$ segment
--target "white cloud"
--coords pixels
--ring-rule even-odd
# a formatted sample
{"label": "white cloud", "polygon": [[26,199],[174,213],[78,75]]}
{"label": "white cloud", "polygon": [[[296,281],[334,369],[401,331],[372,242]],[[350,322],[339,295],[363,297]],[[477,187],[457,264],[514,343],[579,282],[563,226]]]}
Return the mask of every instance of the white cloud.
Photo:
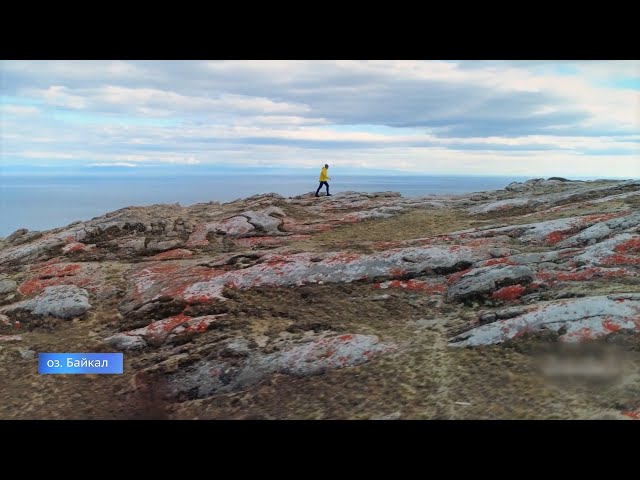
{"label": "white cloud", "polygon": [[73,159],[74,155],[67,153],[51,151],[50,152],[42,151],[23,151],[18,153],[20,156],[26,158],[49,159]]}
{"label": "white cloud", "polygon": [[314,61],[160,62],[90,61],[56,62],[4,61],[0,65],[3,71],[3,103],[0,107],[2,157],[14,161],[70,161],[94,165],[181,165],[214,164],[312,166],[329,158],[359,168],[394,168],[412,171],[511,173],[516,170],[541,177],[548,173],[611,175],[615,171],[627,176],[640,176],[640,91],[628,87],[630,79],[640,79],[640,62],[489,61],[485,62],[431,61]]}
{"label": "white cloud", "polygon": [[36,107],[32,106],[20,105],[6,104],[2,104],[4,105],[0,105],[0,114],[23,115],[35,115],[40,113],[40,109]]}
{"label": "white cloud", "polygon": [[275,101],[267,98],[233,94],[222,94],[215,98],[183,95],[175,92],[150,88],[131,88],[111,85],[95,88],[72,89],[57,85],[42,89],[28,90],[24,92],[35,98],[40,98],[51,105],[74,109],[85,109],[89,107],[96,112],[117,110],[137,114],[157,116],[195,112],[227,113],[282,114],[306,113],[311,109],[306,105]]}
{"label": "white cloud", "polygon": [[66,87],[58,85],[54,85],[44,90],[34,91],[32,94],[34,98],[41,98],[49,105],[57,106],[74,109],[82,109],[86,107],[87,103],[86,99],[81,95],[77,95],[70,93]]}
{"label": "white cloud", "polygon": [[111,163],[92,163],[88,165],[91,167],[125,167],[134,168],[140,166],[132,163],[120,162],[113,162]]}

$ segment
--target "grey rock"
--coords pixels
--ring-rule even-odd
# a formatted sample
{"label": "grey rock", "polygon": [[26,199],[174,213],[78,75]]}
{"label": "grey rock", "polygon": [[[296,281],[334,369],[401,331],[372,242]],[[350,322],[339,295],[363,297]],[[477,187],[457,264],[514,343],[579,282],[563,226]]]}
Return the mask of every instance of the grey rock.
{"label": "grey rock", "polygon": [[146,249],[150,251],[164,251],[172,249],[182,245],[184,243],[180,240],[152,240],[147,245]]}
{"label": "grey rock", "polygon": [[31,241],[39,238],[43,236],[43,232],[37,231],[32,231],[34,232],[29,232],[24,235],[17,238],[11,243],[14,245],[20,245]]}
{"label": "grey rock", "polygon": [[141,336],[118,334],[105,339],[106,343],[116,349],[123,350],[134,350],[143,348],[146,346],[146,342],[144,340]]}
{"label": "grey rock", "polygon": [[583,230],[579,233],[564,240],[557,245],[562,248],[583,245],[592,245],[605,238],[615,233],[621,232],[634,227],[640,224],[640,212],[634,212],[634,213],[595,224]]}
{"label": "grey rock", "polygon": [[272,373],[280,373],[298,376],[319,375],[330,369],[359,365],[368,361],[375,357],[395,350],[397,346],[380,343],[377,336],[353,334],[336,336],[303,343],[281,351],[266,355],[257,353],[247,359],[243,364],[235,365],[217,360],[204,360],[179,371],[169,377],[170,387],[175,395],[181,394],[193,398],[201,398],[217,393],[232,391],[255,384]]}
{"label": "grey rock", "polygon": [[23,236],[29,232],[29,230],[24,228],[20,228],[15,231],[6,238],[6,242],[12,243],[18,238]]}
{"label": "grey rock", "polygon": [[125,251],[138,252],[142,252],[145,248],[145,238],[132,238],[125,240],[120,240],[118,239],[108,242],[109,245],[115,245],[121,250]]}
{"label": "grey rock", "polygon": [[637,319],[640,314],[640,300],[633,297],[639,294],[631,292],[619,294],[612,298],[605,296],[586,297],[573,300],[562,300],[529,307],[524,313],[507,320],[479,326],[450,340],[450,346],[475,346],[497,344],[516,337],[526,332],[548,330],[559,333],[558,340],[571,343],[579,343],[608,335],[617,330],[638,331]]}
{"label": "grey rock", "polygon": [[21,357],[28,360],[37,358],[36,357],[36,352],[32,350],[24,348],[19,348],[18,350]]}
{"label": "grey rock", "polygon": [[10,279],[0,279],[0,294],[6,294],[14,292],[17,288],[17,283],[14,281]]}
{"label": "grey rock", "polygon": [[500,309],[495,312],[498,319],[507,319],[515,317],[524,313],[528,310],[522,307],[510,307],[506,308]]}
{"label": "grey rock", "polygon": [[529,283],[534,280],[534,273],[529,267],[523,266],[509,266],[497,265],[499,266],[484,267],[475,269],[464,275],[450,286],[447,292],[447,298],[450,300],[462,300],[473,297],[489,294],[504,286],[516,284]]}
{"label": "grey rock", "polygon": [[83,315],[92,307],[89,301],[87,291],[74,285],[61,285],[47,287],[37,296],[31,299],[13,304],[0,310],[4,313],[9,313],[20,311],[25,311],[29,312],[33,315],[44,316],[52,316],[60,318],[67,319]]}
{"label": "grey rock", "polygon": [[479,324],[483,324],[492,322],[496,320],[498,315],[494,312],[490,312],[488,313],[482,313],[478,315],[477,320]]}
{"label": "grey rock", "polygon": [[387,294],[383,294],[381,295],[377,295],[370,297],[370,300],[375,301],[382,301],[387,300],[391,298],[391,295]]}
{"label": "grey rock", "polygon": [[236,338],[229,341],[226,345],[227,349],[232,352],[237,354],[244,355],[250,353],[251,350],[249,346],[249,342],[243,338]]}
{"label": "grey rock", "polygon": [[266,210],[258,212],[250,211],[243,212],[242,216],[246,216],[248,220],[257,230],[269,233],[278,232],[278,228],[282,223],[283,220],[272,215],[276,214],[284,217],[284,212],[280,209],[276,207],[272,207]]}

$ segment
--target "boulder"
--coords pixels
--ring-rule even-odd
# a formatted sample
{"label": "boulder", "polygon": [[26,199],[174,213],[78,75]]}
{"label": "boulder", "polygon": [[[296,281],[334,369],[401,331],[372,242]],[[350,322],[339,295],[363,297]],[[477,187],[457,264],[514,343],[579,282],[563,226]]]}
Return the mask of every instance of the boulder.
{"label": "boulder", "polygon": [[2,295],[12,293],[17,290],[17,283],[13,280],[6,278],[0,278],[0,295]]}
{"label": "boulder", "polygon": [[640,332],[640,294],[635,293],[604,296],[596,296],[577,299],[556,301],[528,308],[527,312],[514,317],[485,324],[450,339],[450,346],[476,346],[496,344],[515,338],[525,333],[538,332],[545,329],[560,333],[559,340],[573,343],[605,336],[620,330]]}
{"label": "boulder", "polygon": [[10,315],[19,312],[28,312],[32,315],[39,316],[50,316],[67,319],[83,315],[92,307],[89,301],[89,296],[87,291],[74,285],[59,285],[45,288],[40,294],[33,298],[16,303],[0,309],[2,313]]}
{"label": "boulder", "polygon": [[474,269],[463,275],[456,281],[451,284],[447,292],[447,299],[455,301],[463,301],[469,299],[476,299],[481,297],[485,297],[504,287],[519,285],[521,286],[532,282],[535,276],[534,272],[526,266],[495,265],[497,266],[483,267]]}
{"label": "boulder", "polygon": [[[359,365],[381,355],[397,351],[397,346],[380,342],[376,335],[347,334],[323,338],[298,345],[270,354],[255,353],[246,358],[246,350],[239,353],[244,361],[232,363],[219,360],[204,360],[178,371],[170,376],[169,386],[174,395],[190,398],[202,398],[218,393],[234,391],[257,383],[268,376],[277,373],[299,376],[319,375],[329,370]],[[238,344],[237,339],[228,343]]]}

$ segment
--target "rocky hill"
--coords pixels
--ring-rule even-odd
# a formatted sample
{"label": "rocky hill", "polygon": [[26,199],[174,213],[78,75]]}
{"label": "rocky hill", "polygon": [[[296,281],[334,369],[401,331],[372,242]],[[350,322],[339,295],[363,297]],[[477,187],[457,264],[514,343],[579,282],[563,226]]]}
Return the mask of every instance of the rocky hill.
{"label": "rocky hill", "polygon": [[[17,231],[0,242],[0,418],[345,418],[349,419],[508,418],[636,418],[640,416],[640,181],[577,181],[535,179],[490,192],[405,198],[394,192],[372,193],[343,192],[330,197],[260,195],[224,204],[131,206],[87,221],[44,232]],[[37,352],[110,352],[125,352],[125,375],[37,375]]]}

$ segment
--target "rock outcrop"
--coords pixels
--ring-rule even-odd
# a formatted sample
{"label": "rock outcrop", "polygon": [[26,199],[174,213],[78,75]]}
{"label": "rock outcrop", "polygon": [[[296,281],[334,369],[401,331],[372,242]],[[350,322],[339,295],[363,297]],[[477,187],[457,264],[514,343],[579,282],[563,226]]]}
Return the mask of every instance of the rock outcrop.
{"label": "rock outcrop", "polygon": [[[263,396],[276,387],[296,398],[296,387],[317,395],[316,382],[339,383],[343,377],[350,387],[337,391],[338,404],[366,404],[373,391],[359,392],[357,374],[382,390],[411,364],[413,369],[444,367],[467,352],[532,341],[550,344],[626,341],[634,345],[640,331],[640,181],[578,182],[555,178],[510,184],[504,190],[463,195],[425,195],[406,199],[394,192],[367,193],[345,192],[317,199],[312,193],[289,198],[274,194],[259,195],[225,204],[213,202],[183,207],[176,205],[130,207],[44,233],[19,229],[1,242],[0,260],[0,350],[24,362],[34,361],[32,342],[66,351],[97,349],[125,352],[127,374],[163,384],[166,400],[177,409],[197,408],[199,399],[210,398],[221,405],[238,392],[260,391]],[[431,395],[440,372],[433,379],[411,386],[401,382],[393,390]],[[365,418],[385,418],[390,412],[408,412],[406,404],[373,411]],[[250,410],[249,404],[229,403],[224,413]],[[640,405],[627,405],[628,411],[636,411]],[[439,409],[433,415],[448,416]]]}
{"label": "rock outcrop", "polygon": [[48,316],[66,319],[84,315],[91,307],[89,300],[88,292],[74,285],[59,285],[55,286],[45,287],[41,293],[31,299],[22,301],[0,309],[2,313],[9,316],[26,312],[34,316]]}

